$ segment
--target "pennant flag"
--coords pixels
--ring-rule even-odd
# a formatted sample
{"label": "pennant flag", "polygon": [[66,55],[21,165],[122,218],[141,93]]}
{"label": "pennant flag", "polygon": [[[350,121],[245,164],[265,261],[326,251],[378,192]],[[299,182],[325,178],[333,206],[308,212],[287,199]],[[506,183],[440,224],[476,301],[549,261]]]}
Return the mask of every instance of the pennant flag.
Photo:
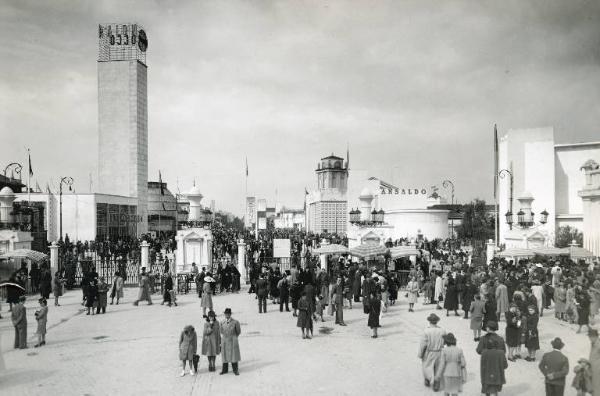
{"label": "pennant flag", "polygon": [[349,169],[349,144],[347,144],[347,159],[346,168]]}
{"label": "pennant flag", "polygon": [[307,189],[305,186],[305,195],[308,195],[309,194]]}
{"label": "pennant flag", "polygon": [[497,199],[498,175],[498,163],[499,159],[498,146],[498,142],[497,127],[495,123],[494,128],[494,198]]}
{"label": "pennant flag", "polygon": [[49,186],[48,182],[47,181],[46,188],[48,194],[52,194],[52,193]]}
{"label": "pennant flag", "polygon": [[161,174],[160,169],[159,171],[159,179],[160,191],[161,195],[165,195],[164,191],[164,187],[163,186]]}
{"label": "pennant flag", "polygon": [[247,156],[246,159],[246,177],[248,177],[249,173],[248,169],[248,165]]}
{"label": "pennant flag", "polygon": [[[30,153],[28,154],[29,158],[29,162],[28,160],[29,168],[29,176],[33,176],[34,175],[31,162],[31,158]],[[29,153],[29,150],[28,151]]]}
{"label": "pennant flag", "polygon": [[38,182],[37,181],[36,179],[36,192],[41,193],[42,191],[40,187]]}

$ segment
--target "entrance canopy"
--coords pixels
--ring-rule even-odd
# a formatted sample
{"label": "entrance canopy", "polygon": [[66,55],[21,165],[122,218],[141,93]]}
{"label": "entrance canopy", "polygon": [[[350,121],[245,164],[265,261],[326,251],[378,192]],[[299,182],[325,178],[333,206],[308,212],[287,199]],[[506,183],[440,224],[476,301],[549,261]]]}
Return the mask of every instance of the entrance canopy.
{"label": "entrance canopy", "polygon": [[15,258],[28,259],[37,262],[43,261],[48,259],[48,256],[46,254],[36,251],[28,249],[15,249],[17,250],[10,251],[0,255],[0,259],[6,259]]}
{"label": "entrance canopy", "polygon": [[365,243],[348,250],[351,255],[363,258],[376,256],[383,255],[389,250],[384,246],[372,243]]}
{"label": "entrance canopy", "polygon": [[348,252],[348,248],[345,246],[337,244],[331,244],[327,245],[324,245],[319,248],[313,250],[314,255],[315,254],[344,254]]}

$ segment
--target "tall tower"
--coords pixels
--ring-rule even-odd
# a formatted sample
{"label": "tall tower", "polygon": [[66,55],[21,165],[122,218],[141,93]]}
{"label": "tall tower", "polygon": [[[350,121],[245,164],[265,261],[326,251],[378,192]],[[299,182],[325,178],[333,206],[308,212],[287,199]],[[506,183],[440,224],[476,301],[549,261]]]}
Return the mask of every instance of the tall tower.
{"label": "tall tower", "polygon": [[137,227],[137,234],[146,233],[148,228],[147,216],[148,172],[147,80],[146,52],[148,41],[144,29],[139,24],[101,24],[98,31],[99,39],[98,66],[98,101],[99,135],[98,169],[99,192],[138,198],[137,213],[141,220]]}
{"label": "tall tower", "polygon": [[321,191],[330,190],[334,190],[345,196],[347,189],[348,167],[344,166],[344,162],[343,158],[332,155],[322,158],[316,171],[318,182],[318,189]]}

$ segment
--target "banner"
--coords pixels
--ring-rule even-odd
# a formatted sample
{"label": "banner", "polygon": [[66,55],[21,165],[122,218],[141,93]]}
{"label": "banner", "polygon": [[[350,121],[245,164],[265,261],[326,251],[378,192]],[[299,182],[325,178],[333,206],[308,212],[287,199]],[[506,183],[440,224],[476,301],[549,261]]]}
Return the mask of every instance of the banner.
{"label": "banner", "polygon": [[273,239],[273,254],[274,258],[291,258],[291,245],[289,239]]}

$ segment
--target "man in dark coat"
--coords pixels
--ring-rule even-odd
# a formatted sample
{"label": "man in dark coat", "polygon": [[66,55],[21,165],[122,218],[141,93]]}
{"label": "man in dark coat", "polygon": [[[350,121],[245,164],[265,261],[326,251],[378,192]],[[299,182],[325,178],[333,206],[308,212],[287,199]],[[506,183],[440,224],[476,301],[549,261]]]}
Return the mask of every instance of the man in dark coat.
{"label": "man in dark coat", "polygon": [[287,276],[283,276],[280,281],[279,281],[277,286],[278,286],[280,297],[280,312],[283,312],[283,308],[285,304],[286,313],[287,312],[289,312],[289,286],[287,278]]}
{"label": "man in dark coat", "polygon": [[12,311],[11,315],[12,323],[15,329],[14,349],[23,349],[27,348],[27,324],[26,309],[24,305],[26,298],[24,295],[19,297],[19,302],[12,307]]}
{"label": "man in dark coat", "polygon": [[540,362],[539,367],[540,371],[544,374],[545,380],[546,396],[564,396],[565,379],[569,372],[569,365],[568,358],[560,351],[564,345],[561,339],[557,337],[550,342],[554,350],[545,354],[544,354]]}
{"label": "man in dark coat", "polygon": [[343,310],[344,300],[343,285],[342,278],[338,277],[335,285],[332,291],[333,301],[334,306],[335,304],[336,316],[335,323],[342,326],[346,326],[343,317]]}
{"label": "man in dark coat", "polygon": [[50,294],[52,287],[51,282],[52,284],[52,277],[49,269],[48,269],[46,264],[44,264],[41,269],[40,276],[40,291],[41,297],[46,298],[44,299],[49,299]]}
{"label": "man in dark coat", "polygon": [[259,313],[267,313],[267,307],[266,302],[268,294],[268,283],[266,279],[264,274],[261,274],[256,282],[257,294],[258,299]]}

